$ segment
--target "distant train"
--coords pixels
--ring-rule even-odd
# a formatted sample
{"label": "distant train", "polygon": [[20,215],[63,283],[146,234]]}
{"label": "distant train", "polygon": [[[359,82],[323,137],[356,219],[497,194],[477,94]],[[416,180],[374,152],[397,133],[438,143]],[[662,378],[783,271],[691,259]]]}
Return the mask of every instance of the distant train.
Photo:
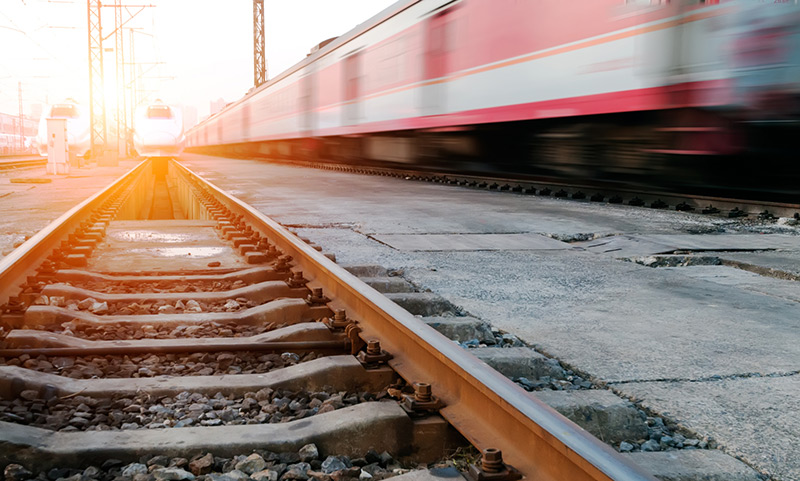
{"label": "distant train", "polygon": [[658,180],[702,186],[714,182],[758,183],[797,192],[800,182],[800,48],[800,8],[795,1],[755,2],[732,0],[401,0],[342,36],[319,45],[305,59],[190,130],[185,143],[188,151],[364,163],[410,163],[459,172],[509,172],[548,177],[588,178],[642,185]]}
{"label": "distant train", "polygon": [[47,156],[47,118],[62,118],[67,120],[67,143],[70,154],[79,157],[89,157],[91,147],[90,126],[90,119],[88,110],[84,110],[77,102],[68,98],[65,102],[52,105],[52,106],[45,110],[45,114],[40,118],[38,133],[35,140],[35,144],[40,156]]}
{"label": "distant train", "polygon": [[12,155],[29,154],[33,153],[32,147],[33,137],[21,136],[18,134],[0,133],[0,155]]}
{"label": "distant train", "polygon": [[134,148],[139,155],[149,157],[161,157],[179,155],[184,138],[183,121],[180,109],[165,104],[158,99],[155,103],[138,107],[134,123]]}

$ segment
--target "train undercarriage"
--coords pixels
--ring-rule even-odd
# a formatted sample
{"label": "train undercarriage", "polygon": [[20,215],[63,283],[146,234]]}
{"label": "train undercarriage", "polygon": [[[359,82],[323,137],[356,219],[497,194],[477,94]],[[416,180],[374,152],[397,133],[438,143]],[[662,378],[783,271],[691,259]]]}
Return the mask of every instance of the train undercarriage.
{"label": "train undercarriage", "polygon": [[319,137],[215,146],[187,150],[212,154],[390,167],[451,173],[511,177],[523,179],[583,184],[600,188],[640,189],[796,203],[800,197],[800,149],[797,142],[800,126],[797,121],[735,121],[713,112],[683,110],[631,113],[588,117],[476,125],[426,131],[409,131],[333,137]]}

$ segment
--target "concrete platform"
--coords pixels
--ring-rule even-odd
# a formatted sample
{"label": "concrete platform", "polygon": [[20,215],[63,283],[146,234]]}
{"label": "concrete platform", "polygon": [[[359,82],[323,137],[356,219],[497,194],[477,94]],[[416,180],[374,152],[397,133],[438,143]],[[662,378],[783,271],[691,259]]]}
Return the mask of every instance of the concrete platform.
{"label": "concrete platform", "polygon": [[397,234],[374,235],[373,238],[398,250],[405,251],[467,251],[490,250],[553,250],[570,249],[569,245],[560,241],[541,235],[529,234],[431,234],[427,235]]}
{"label": "concrete platform", "polygon": [[[782,454],[773,461],[759,457],[746,430],[729,431],[723,418],[716,421],[688,408],[676,410],[685,401],[681,390],[668,388],[681,380],[699,390],[719,376],[789,373],[800,371],[800,318],[793,291],[800,288],[797,282],[761,276],[728,281],[710,266],[708,276],[695,270],[653,268],[617,260],[621,257],[685,250],[728,258],[744,258],[763,267],[800,266],[800,228],[760,227],[756,222],[669,211],[513,194],[398,179],[300,168],[258,161],[187,156],[186,165],[334,254],[342,265],[377,264],[397,271],[421,289],[429,289],[473,317],[514,334],[547,353],[630,396],[638,395],[649,408],[668,417],[676,415],[681,425],[719,439],[725,434],[725,449],[739,454],[754,467],[781,474],[775,479],[797,481],[800,462],[800,416],[775,417],[762,408],[761,392],[735,391],[717,393],[743,425],[770,427],[773,436],[760,436],[758,450]],[[567,250],[461,250],[453,242],[449,251],[402,250],[377,240],[401,236],[459,235],[471,238],[484,234],[545,236],[567,241]],[[609,241],[620,251],[584,247]],[[662,392],[643,389],[665,383]],[[595,238],[582,243],[570,240]]]}
{"label": "concrete platform", "polygon": [[112,221],[107,228],[105,237],[88,261],[87,270],[101,272],[140,272],[164,270],[164,258],[171,258],[168,270],[196,270],[207,269],[210,262],[220,262],[219,269],[240,268],[249,267],[245,260],[231,244],[219,238],[214,228],[216,222],[210,221],[176,220],[146,220],[128,221]]}
{"label": "concrete platform", "polygon": [[763,477],[757,472],[743,463],[720,451],[714,450],[687,450],[682,451],[660,452],[637,452],[624,455],[634,462],[648,469],[657,477],[663,481],[763,481]]}
{"label": "concrete platform", "polygon": [[[3,214],[0,218],[0,258],[12,251],[15,244],[36,233],[75,205],[108,185],[138,164],[132,160],[121,160],[118,166],[90,166],[72,169],[70,175],[47,175],[45,167],[0,172],[0,210]],[[22,184],[15,184],[10,181],[16,178],[31,178],[52,179],[50,183]]]}
{"label": "concrete platform", "polygon": [[797,419],[800,390],[800,376],[795,372],[780,376],[738,378],[700,382],[665,382],[628,384],[620,388],[643,400],[644,405],[665,412],[685,426],[701,435],[713,437],[723,450],[746,460],[778,480],[800,480],[799,454],[797,441],[800,437],[800,430]]}

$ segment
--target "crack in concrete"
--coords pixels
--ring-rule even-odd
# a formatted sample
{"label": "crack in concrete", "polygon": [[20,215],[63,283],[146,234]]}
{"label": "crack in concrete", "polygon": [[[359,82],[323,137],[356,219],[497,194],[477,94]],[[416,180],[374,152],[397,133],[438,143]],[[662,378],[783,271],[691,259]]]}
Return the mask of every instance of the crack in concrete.
{"label": "crack in concrete", "polygon": [[330,228],[341,229],[347,229],[354,230],[357,226],[356,224],[348,223],[337,223],[315,224],[285,224],[280,224],[287,228],[298,229],[326,229]]}
{"label": "crack in concrete", "polygon": [[755,378],[776,378],[791,377],[800,374],[800,369],[794,371],[786,371],[763,374],[755,372],[751,373],[744,373],[725,375],[715,375],[698,378],[668,378],[646,379],[638,379],[618,381],[605,381],[605,385],[612,386],[639,383],[651,383],[670,382],[674,383],[683,382],[713,382],[727,380],[733,380]]}

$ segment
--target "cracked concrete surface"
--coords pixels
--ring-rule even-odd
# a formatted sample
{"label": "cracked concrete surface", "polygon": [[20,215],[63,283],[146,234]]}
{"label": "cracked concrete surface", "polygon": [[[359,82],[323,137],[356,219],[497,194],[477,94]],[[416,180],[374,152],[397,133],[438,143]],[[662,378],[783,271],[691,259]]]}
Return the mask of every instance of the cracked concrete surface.
{"label": "cracked concrete surface", "polygon": [[[136,165],[134,160],[121,160],[118,166],[90,166],[72,169],[70,175],[47,175],[45,167],[40,167],[0,172],[0,210],[3,214],[0,218],[0,258],[6,256],[18,245],[77,204],[108,185]],[[13,178],[52,179],[51,183],[17,184],[9,182]]]}

